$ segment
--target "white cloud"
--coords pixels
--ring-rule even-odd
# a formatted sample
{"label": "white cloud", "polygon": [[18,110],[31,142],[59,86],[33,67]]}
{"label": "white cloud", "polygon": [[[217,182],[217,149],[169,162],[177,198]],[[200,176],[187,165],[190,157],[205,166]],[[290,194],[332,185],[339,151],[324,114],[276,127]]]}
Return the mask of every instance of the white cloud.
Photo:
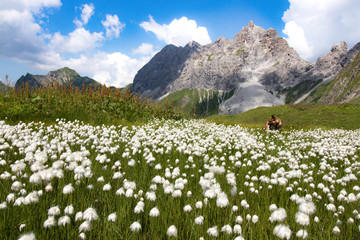
{"label": "white cloud", "polygon": [[24,10],[20,11],[13,9],[7,10],[0,10],[0,55],[11,58],[25,58],[31,55],[35,54],[44,49],[44,44],[43,39],[40,35],[42,32],[42,28],[38,24],[34,22],[33,14],[28,10]]}
{"label": "white cloud", "polygon": [[89,20],[94,13],[94,11],[95,9],[93,4],[84,4],[80,7],[79,7],[81,10],[81,21],[76,18],[73,22],[75,23],[75,25],[79,28],[87,24]]}
{"label": "white cloud", "polygon": [[295,23],[297,22],[291,21],[286,23],[285,28],[283,31],[284,34],[288,35],[287,42],[288,40],[289,45],[296,49],[300,56],[305,59],[309,59],[313,57],[313,49],[308,43],[306,38],[305,37],[303,28],[302,28]]}
{"label": "white cloud", "polygon": [[87,5],[89,4],[84,4],[82,10],[81,18],[85,26],[87,24],[90,18],[94,13],[94,6],[93,4]]}
{"label": "white cloud", "polygon": [[50,47],[55,50],[55,49],[61,52],[67,52],[76,53],[88,50],[93,49],[98,46],[100,42],[104,40],[103,34],[102,32],[98,33],[97,32],[91,33],[87,30],[82,27],[76,29],[67,36],[63,36],[58,32],[54,34],[50,42]]}
{"label": "white cloud", "polygon": [[289,0],[290,4],[289,8],[284,14],[282,19],[285,23],[285,27],[283,33],[287,35],[287,39],[290,45],[296,49],[303,58],[312,61],[329,51],[331,46],[341,41],[347,41],[349,48],[360,41],[360,1],[356,0]]}
{"label": "white cloud", "polygon": [[27,10],[32,12],[36,14],[43,8],[55,7],[59,7],[62,5],[61,0],[20,0],[16,1],[12,0],[1,0],[0,7],[1,10],[6,10],[4,9],[11,10],[9,9],[14,10],[20,12]]}
{"label": "white cloud", "polygon": [[150,55],[154,53],[154,46],[151,44],[147,43],[143,43],[137,48],[132,50],[133,54],[135,54]]}
{"label": "white cloud", "polygon": [[118,16],[115,14],[116,15],[111,15],[107,14],[106,16],[106,20],[104,21],[102,21],[102,23],[106,30],[106,37],[108,38],[117,37],[115,38],[119,37],[120,32],[125,26],[125,24],[121,23],[119,20]]}
{"label": "white cloud", "polygon": [[154,33],[159,40],[163,41],[167,44],[173,44],[179,46],[185,46],[188,42],[192,41],[196,41],[202,45],[207,44],[211,42],[207,29],[204,27],[197,26],[196,21],[183,17],[179,19],[175,19],[168,25],[165,24],[161,25],[156,22],[151,15],[148,22],[143,22],[139,25],[146,31],[149,31]]}
{"label": "white cloud", "polygon": [[[46,33],[39,21],[38,16],[46,15],[42,8],[49,7],[57,7],[61,5],[60,1],[48,0],[24,0],[18,1],[0,0],[0,56],[4,59],[11,59],[18,62],[24,63],[30,66],[43,71],[48,71],[53,70],[67,66],[75,70],[81,74],[91,77],[105,84],[120,87],[124,86],[132,82],[135,75],[140,68],[150,60],[150,56],[135,59],[119,52],[111,53],[99,52],[95,52],[97,47],[105,41],[104,32],[92,32],[84,28],[84,24],[90,20],[92,9],[84,11],[84,16],[79,21],[81,25],[68,34],[63,35],[59,32],[55,33]],[[123,26],[116,15],[109,15],[103,23],[109,30],[106,35],[118,37],[120,31]],[[72,58],[64,57],[70,54]]]}
{"label": "white cloud", "polygon": [[132,82],[134,77],[138,70],[150,60],[150,57],[148,57],[137,59],[131,58],[128,56],[119,52],[115,52],[110,54],[104,52],[100,52],[88,57],[83,55],[79,58],[72,58],[61,62],[61,66],[67,66],[76,70],[91,77],[100,82],[109,85],[118,87],[122,87]]}

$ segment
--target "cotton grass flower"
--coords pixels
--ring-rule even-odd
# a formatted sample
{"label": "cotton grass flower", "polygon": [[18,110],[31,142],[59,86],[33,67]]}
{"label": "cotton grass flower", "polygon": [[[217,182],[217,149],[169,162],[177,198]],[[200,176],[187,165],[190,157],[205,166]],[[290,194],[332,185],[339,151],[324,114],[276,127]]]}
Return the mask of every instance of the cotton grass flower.
{"label": "cotton grass flower", "polygon": [[221,208],[222,208],[226,207],[229,203],[229,201],[227,195],[224,193],[220,193],[217,198],[216,203],[217,206]]}
{"label": "cotton grass flower", "polygon": [[115,222],[117,218],[116,212],[112,213],[108,216],[108,221],[111,222]]}
{"label": "cotton grass flower", "polygon": [[229,225],[224,225],[221,230],[221,232],[223,232],[229,235],[233,234],[232,233],[232,227]]}
{"label": "cotton grass flower", "polygon": [[332,229],[332,233],[336,235],[339,235],[340,234],[340,230],[338,226],[336,226]]}
{"label": "cotton grass flower", "polygon": [[32,232],[30,233],[26,233],[20,236],[18,240],[36,240],[35,234]]}
{"label": "cotton grass flower", "polygon": [[316,209],[316,207],[314,203],[313,202],[305,201],[306,202],[301,202],[299,206],[299,211],[300,211],[308,215],[311,215],[315,213]]}
{"label": "cotton grass flower", "polygon": [[156,207],[155,207],[151,209],[149,213],[149,216],[152,217],[158,217],[160,214],[159,209]]}
{"label": "cotton grass flower", "polygon": [[214,226],[212,227],[207,230],[207,234],[212,237],[218,237],[218,233],[217,226]]}
{"label": "cotton grass flower", "polygon": [[71,223],[71,220],[69,216],[65,215],[65,216],[60,217],[58,221],[58,225],[60,226],[64,226]]}
{"label": "cotton grass flower", "polygon": [[83,220],[83,214],[80,210],[80,212],[77,212],[75,216],[75,221],[79,221]]}
{"label": "cotton grass flower", "polygon": [[90,222],[93,221],[95,221],[99,219],[99,217],[95,209],[91,207],[90,207],[86,209],[83,214],[83,219]]}
{"label": "cotton grass flower", "polygon": [[273,222],[278,221],[276,222],[281,222],[285,220],[287,216],[286,210],[283,208],[279,208],[275,210],[274,210],[271,215],[269,219],[270,222]]}
{"label": "cotton grass flower", "polygon": [[171,225],[167,230],[167,236],[170,237],[175,237],[176,239],[177,235],[177,229],[175,225]]}
{"label": "cotton grass flower", "polygon": [[105,184],[103,187],[103,191],[110,191],[111,190],[111,186],[108,182],[108,184]]}
{"label": "cotton grass flower", "polygon": [[65,207],[64,212],[65,214],[69,215],[73,215],[74,211],[74,209],[73,205],[68,205],[70,206]]}
{"label": "cotton grass flower", "polygon": [[252,222],[255,224],[258,222],[259,218],[257,215],[253,215],[252,218]]}
{"label": "cotton grass flower", "polygon": [[71,194],[74,190],[74,189],[71,183],[69,184],[64,187],[62,192],[64,193],[62,194]]}
{"label": "cotton grass flower", "polygon": [[303,226],[308,226],[310,224],[310,220],[309,215],[306,214],[302,212],[297,212],[295,215],[295,219],[297,223]]}
{"label": "cotton grass flower", "polygon": [[241,234],[242,232],[242,230],[241,225],[237,224],[235,226],[234,224],[233,230],[234,234]]}
{"label": "cotton grass flower", "polygon": [[191,212],[192,210],[192,209],[191,205],[185,205],[183,209],[184,212]]}
{"label": "cotton grass flower", "polygon": [[84,221],[79,227],[79,232],[81,232],[90,231],[91,229],[91,222],[87,221]]}
{"label": "cotton grass flower", "polygon": [[194,223],[198,225],[202,225],[204,221],[204,217],[203,216],[199,216],[195,218]]}
{"label": "cotton grass flower", "polygon": [[299,239],[300,238],[306,239],[308,236],[308,234],[306,230],[304,229],[299,230],[296,234],[296,235]]}
{"label": "cotton grass flower", "polygon": [[7,203],[6,202],[2,202],[0,205],[0,210],[6,209],[7,207]]}
{"label": "cotton grass flower", "polygon": [[44,228],[48,228],[52,227],[56,225],[56,221],[54,216],[50,216],[44,221],[43,226]]}
{"label": "cotton grass flower", "polygon": [[54,206],[55,207],[51,207],[49,210],[48,208],[48,215],[51,216],[55,216],[60,215],[61,212],[59,207],[58,206]]}
{"label": "cotton grass flower", "polygon": [[141,229],[141,224],[140,223],[136,221],[137,222],[132,223],[130,226],[131,231],[134,232],[139,232]]}
{"label": "cotton grass flower", "polygon": [[281,239],[285,239],[289,240],[291,236],[291,232],[292,233],[289,227],[285,225],[281,224],[280,224],[276,226],[275,227],[273,233],[276,236]]}
{"label": "cotton grass flower", "polygon": [[235,223],[242,224],[243,220],[244,219],[240,216],[237,216],[235,221],[237,222]]}

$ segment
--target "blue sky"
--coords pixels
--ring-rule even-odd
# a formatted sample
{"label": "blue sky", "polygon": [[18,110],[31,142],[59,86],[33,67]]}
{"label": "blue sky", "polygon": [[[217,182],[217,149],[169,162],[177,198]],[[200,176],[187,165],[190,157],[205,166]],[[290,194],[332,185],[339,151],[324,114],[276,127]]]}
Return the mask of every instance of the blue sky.
{"label": "blue sky", "polygon": [[266,29],[273,28],[306,60],[313,61],[330,50],[332,45],[342,40],[347,42],[349,48],[360,40],[360,1],[356,0],[229,0],[160,1],[96,0],[90,1],[48,0],[0,0],[0,79],[4,80],[6,73],[13,84],[22,75],[28,72],[35,74],[45,74],[49,71],[67,66],[74,69],[82,75],[91,77],[105,84],[120,87],[132,82],[134,76],[139,69],[150,60],[152,56],[167,44],[183,46],[188,42],[194,40],[204,45],[214,41],[221,36],[231,39],[252,19],[257,25]]}

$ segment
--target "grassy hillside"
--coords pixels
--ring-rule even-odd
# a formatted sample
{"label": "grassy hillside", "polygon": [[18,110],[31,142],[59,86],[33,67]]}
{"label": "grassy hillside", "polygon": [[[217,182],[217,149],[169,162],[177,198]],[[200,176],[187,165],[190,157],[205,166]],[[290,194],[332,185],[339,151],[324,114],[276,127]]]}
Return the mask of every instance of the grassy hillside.
{"label": "grassy hillside", "polygon": [[219,123],[232,124],[239,124],[250,127],[264,127],[266,119],[270,118],[272,114],[282,119],[284,125],[283,130],[297,129],[306,128],[304,129],[315,128],[321,128],[326,129],[333,128],[356,129],[360,128],[360,105],[352,104],[345,104],[343,105],[329,105],[325,106],[305,105],[286,105],[271,107],[261,107],[236,115],[228,116],[230,115],[215,115],[207,118],[207,120]]}
{"label": "grassy hillside", "polygon": [[61,86],[57,83],[45,88],[41,87],[31,91],[29,85],[19,89],[12,89],[9,91],[0,93],[0,120],[7,119],[8,122],[15,123],[19,121],[28,122],[32,121],[55,122],[56,119],[77,120],[92,124],[130,124],[143,123],[155,117],[169,119],[177,119],[181,117],[179,113],[175,111],[172,106],[142,99],[141,97],[135,94],[130,94],[129,90],[113,89],[107,88],[103,86],[92,86],[80,88],[75,86]]}
{"label": "grassy hillside", "polygon": [[234,94],[235,89],[228,92],[222,92],[217,90],[207,89],[183,89],[169,95],[161,100],[162,103],[169,102],[173,103],[175,107],[179,108],[182,113],[186,116],[197,117],[203,117],[212,115],[218,113],[220,103],[230,98]]}
{"label": "grassy hillside", "polygon": [[347,65],[338,73],[336,78],[330,82],[320,87],[310,94],[302,103],[309,104],[315,103],[322,104],[335,104],[348,102],[353,103],[360,103],[360,54],[359,52],[351,63]]}

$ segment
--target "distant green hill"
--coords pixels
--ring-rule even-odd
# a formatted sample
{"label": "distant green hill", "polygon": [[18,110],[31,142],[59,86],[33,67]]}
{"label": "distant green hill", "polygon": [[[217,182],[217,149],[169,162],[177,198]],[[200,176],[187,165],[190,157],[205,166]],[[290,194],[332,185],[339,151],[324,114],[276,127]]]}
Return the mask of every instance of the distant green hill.
{"label": "distant green hill", "polygon": [[304,129],[313,128],[322,128],[326,129],[333,128],[356,129],[360,129],[360,105],[354,104],[343,104],[341,105],[326,105],[322,106],[308,105],[286,105],[271,107],[261,107],[244,112],[237,115],[215,115],[207,118],[207,120],[226,124],[240,124],[244,126],[251,127],[263,128],[267,119],[273,114],[282,120],[284,125],[283,130],[297,129],[306,128]]}
{"label": "distant green hill", "polygon": [[228,92],[221,91],[209,89],[182,89],[182,90],[172,93],[161,99],[160,102],[164,103],[165,102],[171,103],[181,111],[187,116],[204,117],[209,116],[215,114],[219,112],[219,105],[224,101],[230,98],[234,93],[235,89]]}
{"label": "distant green hill", "polygon": [[31,88],[47,87],[53,83],[57,83],[61,86],[66,85],[70,85],[81,88],[84,84],[85,87],[92,86],[99,86],[100,84],[95,80],[88,77],[84,77],[80,76],[77,72],[67,67],[65,67],[54,71],[50,71],[47,75],[35,75],[28,73],[24,76],[21,76],[15,85],[15,89],[16,88],[24,87],[27,83],[30,89]]}

